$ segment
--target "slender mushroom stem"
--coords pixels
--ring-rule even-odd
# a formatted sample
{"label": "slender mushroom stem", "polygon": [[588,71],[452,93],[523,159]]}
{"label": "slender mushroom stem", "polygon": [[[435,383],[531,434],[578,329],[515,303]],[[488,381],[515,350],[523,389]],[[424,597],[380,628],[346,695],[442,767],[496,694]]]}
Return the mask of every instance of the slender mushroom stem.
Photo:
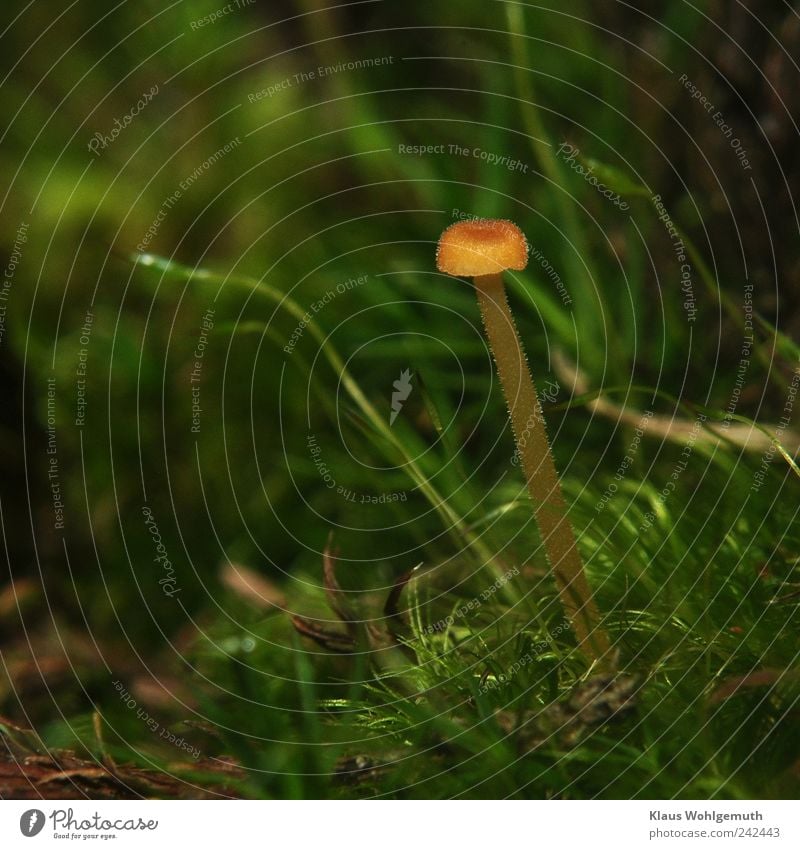
{"label": "slender mushroom stem", "polygon": [[517,448],[548,560],[554,575],[563,607],[574,628],[579,647],[589,656],[598,659],[609,654],[609,640],[599,624],[599,613],[586,578],[549,444],[542,409],[508,302],[502,277],[499,273],[473,277],[483,321],[508,406]]}

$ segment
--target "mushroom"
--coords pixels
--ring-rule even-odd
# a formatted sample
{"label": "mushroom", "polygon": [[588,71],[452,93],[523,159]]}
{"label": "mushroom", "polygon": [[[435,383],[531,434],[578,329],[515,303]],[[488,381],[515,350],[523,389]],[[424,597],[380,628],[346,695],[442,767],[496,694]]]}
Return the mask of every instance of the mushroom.
{"label": "mushroom", "polygon": [[562,604],[575,632],[579,647],[591,658],[600,659],[609,653],[609,640],[599,625],[599,613],[586,577],[549,444],[541,406],[507,299],[502,276],[504,270],[524,270],[528,260],[528,245],[523,233],[515,224],[506,220],[478,219],[455,223],[446,229],[440,238],[437,253],[437,268],[450,276],[472,276],[485,329],[508,406],[519,459],[525,474],[536,520],[541,533],[546,554],[556,581]]}

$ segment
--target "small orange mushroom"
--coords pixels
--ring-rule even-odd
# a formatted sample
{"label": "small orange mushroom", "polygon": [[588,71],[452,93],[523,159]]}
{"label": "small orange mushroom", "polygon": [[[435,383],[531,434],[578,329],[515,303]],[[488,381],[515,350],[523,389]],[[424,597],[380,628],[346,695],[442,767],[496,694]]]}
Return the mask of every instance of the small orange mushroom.
{"label": "small orange mushroom", "polygon": [[454,223],[444,231],[439,241],[437,253],[437,266],[439,270],[454,276],[479,276],[500,273],[505,270],[523,270],[528,264],[528,245],[520,229],[508,220],[479,219]]}
{"label": "small orange mushroom", "polygon": [[481,314],[508,407],[518,452],[547,556],[555,577],[562,603],[575,631],[579,647],[593,659],[608,658],[609,641],[599,624],[599,613],[586,578],[549,444],[542,409],[508,302],[502,276],[504,270],[524,270],[528,259],[528,245],[522,231],[510,221],[479,219],[455,223],[444,231],[439,241],[437,253],[437,269],[449,275],[473,277]]}

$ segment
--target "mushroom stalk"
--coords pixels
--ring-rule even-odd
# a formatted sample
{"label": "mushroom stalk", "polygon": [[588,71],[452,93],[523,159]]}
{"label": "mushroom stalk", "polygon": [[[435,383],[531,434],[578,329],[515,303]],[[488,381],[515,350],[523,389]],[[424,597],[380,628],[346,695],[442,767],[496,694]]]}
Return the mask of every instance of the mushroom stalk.
{"label": "mushroom stalk", "polygon": [[501,273],[477,276],[473,278],[482,317],[508,407],[520,461],[524,473],[546,554],[555,578],[563,607],[574,628],[579,647],[591,657],[598,658],[608,654],[609,648],[608,638],[599,625],[599,613],[586,578],[549,444],[542,409],[508,302]]}

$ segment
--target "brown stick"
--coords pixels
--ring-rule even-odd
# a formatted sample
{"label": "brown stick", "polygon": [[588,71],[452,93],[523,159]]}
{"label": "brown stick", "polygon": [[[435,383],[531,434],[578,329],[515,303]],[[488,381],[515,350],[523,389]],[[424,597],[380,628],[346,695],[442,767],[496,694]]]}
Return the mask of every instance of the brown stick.
{"label": "brown stick", "polygon": [[607,635],[599,625],[599,612],[586,578],[550,448],[541,406],[506,296],[501,274],[474,277],[474,281],[481,313],[509,410],[517,448],[548,560],[554,575],[563,607],[574,629],[579,647],[590,657],[598,659],[609,655],[610,647]]}

